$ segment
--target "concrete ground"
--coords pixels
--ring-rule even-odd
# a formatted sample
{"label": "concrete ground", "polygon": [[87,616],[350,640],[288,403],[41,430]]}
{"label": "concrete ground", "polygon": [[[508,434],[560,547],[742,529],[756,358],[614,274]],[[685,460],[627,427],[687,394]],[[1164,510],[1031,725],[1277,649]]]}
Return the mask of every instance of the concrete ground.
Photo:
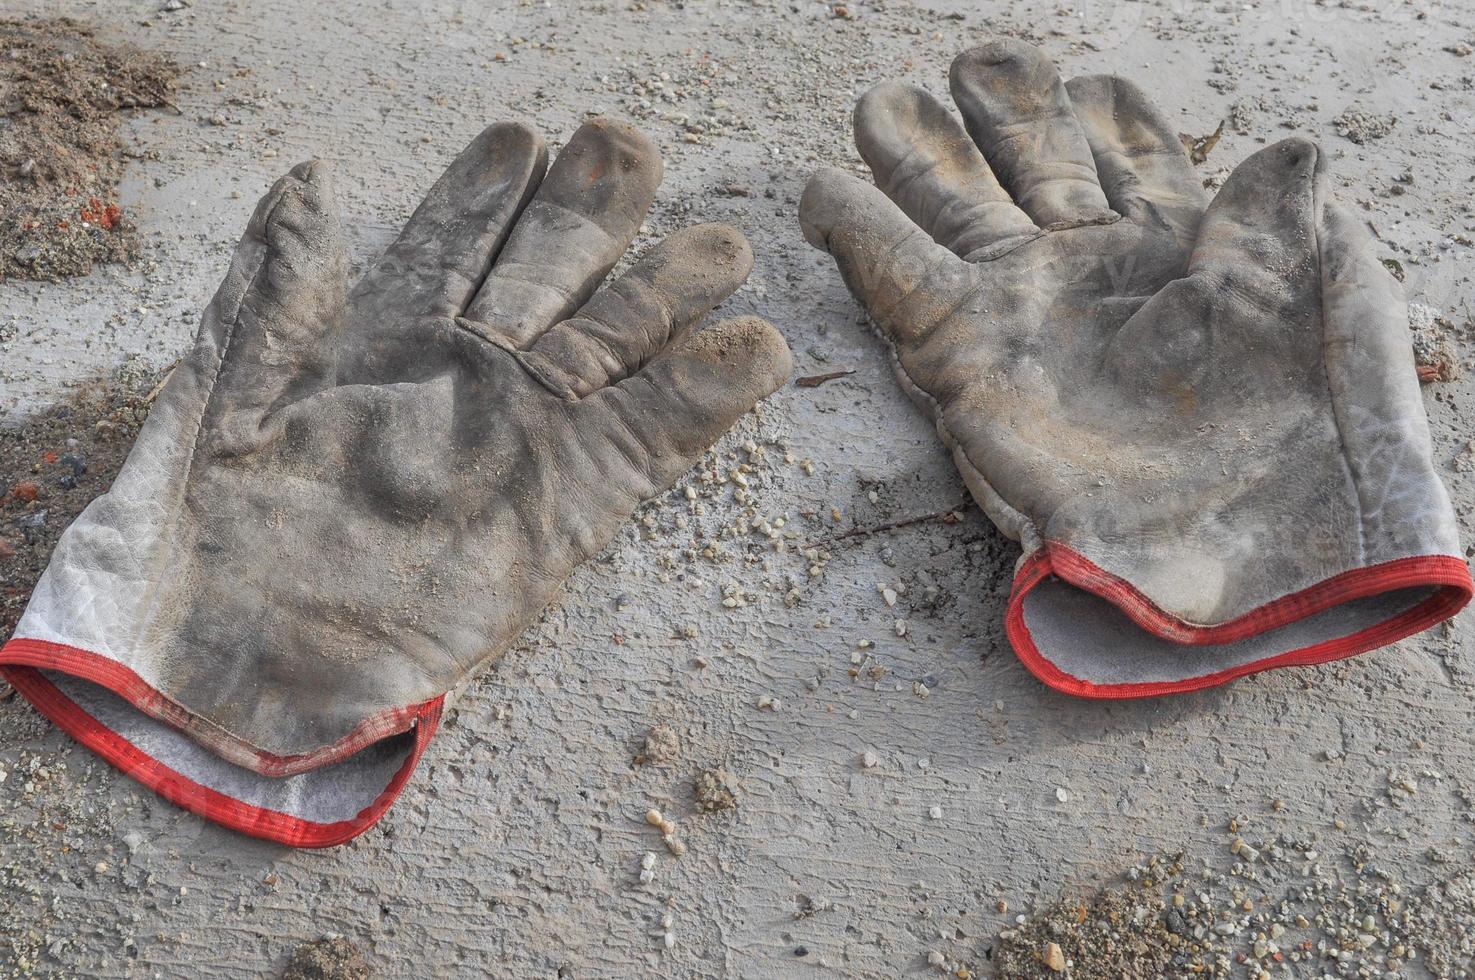
{"label": "concrete ground", "polygon": [[[763,314],[788,334],[800,375],[855,370],[819,388],[785,386],[718,448],[754,465],[751,507],[797,534],[786,553],[735,527],[747,509],[723,487],[693,511],[679,491],[652,504],[463,698],[402,798],[379,827],[342,849],[299,853],[222,831],[159,801],[69,742],[16,697],[0,705],[0,911],[11,973],[144,977],[276,975],[297,943],[336,933],[350,938],[384,976],[743,977],[989,975],[994,938],[1020,914],[1115,883],[1153,852],[1186,851],[1197,892],[1303,902],[1298,874],[1246,873],[1234,837],[1307,852],[1326,887],[1396,886],[1410,897],[1473,866],[1475,647],[1470,617],[1348,663],[1256,676],[1210,692],[1134,703],[1087,703],[1051,693],[1021,668],[1003,639],[1002,616],[1016,550],[976,513],[937,438],[902,395],[829,260],[802,243],[794,212],[805,179],[819,163],[859,167],[847,124],[853,97],[880,79],[905,78],[944,93],[951,56],[997,32],[1037,40],[1068,75],[1109,70],[1135,77],[1192,136],[1231,120],[1202,169],[1206,179],[1271,140],[1299,132],[1323,141],[1341,200],[1364,207],[1412,297],[1455,323],[1458,354],[1469,355],[1475,8],[1452,1],[1350,4],[1105,0],[1084,3],[906,2],[846,4],[632,0],[557,2],[198,0],[169,12],[159,0],[5,0],[6,13],[71,14],[188,66],[178,111],[137,115],[127,132],[138,151],[121,199],[147,236],[143,260],[75,281],[0,284],[0,413],[15,423],[133,355],[161,368],[183,350],[257,196],[295,161],[319,156],[335,168],[360,260],[385,244],[442,166],[488,121],[522,115],[558,144],[591,112],[631,117],[662,146],[668,175],[639,247],[690,222],[729,220],[751,238],[758,268],[725,310]],[[1348,958],[1257,959],[1251,931],[1226,936],[1222,976],[1424,976],[1445,969],[1389,949],[1375,941]],[[1425,389],[1438,459],[1471,542],[1470,375]],[[738,783],[737,810],[698,815],[691,784],[709,766],[727,769]],[[664,722],[680,736],[676,761],[634,765],[648,728]],[[1396,124],[1362,145],[1337,132],[1349,107]],[[677,821],[686,855],[670,855],[643,816],[653,806]],[[697,529],[722,542],[722,559],[687,559]],[[956,508],[964,517],[838,537]],[[638,881],[645,852],[657,855],[651,883]],[[877,588],[906,586],[893,608]]]}

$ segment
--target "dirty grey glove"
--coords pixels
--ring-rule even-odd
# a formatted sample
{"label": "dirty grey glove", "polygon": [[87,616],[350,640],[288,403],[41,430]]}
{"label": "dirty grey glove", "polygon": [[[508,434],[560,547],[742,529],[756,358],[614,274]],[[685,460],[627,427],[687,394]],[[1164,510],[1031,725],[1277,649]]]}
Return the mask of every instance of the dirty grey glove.
{"label": "dirty grey glove", "polygon": [[537,132],[516,123],[487,128],[440,177],[396,241],[350,293],[345,250],[322,165],[302,164],[274,186],[257,209],[191,351],[167,383],[117,480],[65,533],[0,663],[14,686],[80,740],[179,804],[244,832],[303,846],[331,845],[360,833],[384,812],[413,770],[449,694],[513,641],[576,566],[605,545],[640,502],[667,488],[791,370],[787,346],[771,326],[753,317],[693,328],[747,277],[753,259],[740,232],[717,224],[685,229],[656,246],[613,283],[595,291],[634,237],[661,180],[658,151],[630,126],[598,120],[579,129],[544,177],[547,153]]}
{"label": "dirty grey glove", "polygon": [[1028,668],[1053,687],[1087,697],[1130,697],[1207,687],[1256,670],[1352,655],[1423,629],[1455,613],[1472,594],[1450,503],[1434,469],[1399,286],[1380,265],[1359,222],[1329,200],[1322,153],[1307,139],[1287,139],[1246,159],[1209,203],[1171,127],[1133,84],[1109,75],[1062,81],[1044,54],[1024,43],[1000,41],[965,52],[952,65],[951,88],[967,128],[920,88],[885,83],[863,96],[855,112],[856,142],[880,189],[835,170],[813,177],[800,207],[807,240],[830,253],[886,342],[902,386],[935,423],[975,499],[1001,530],[1024,546],[1005,627]]}

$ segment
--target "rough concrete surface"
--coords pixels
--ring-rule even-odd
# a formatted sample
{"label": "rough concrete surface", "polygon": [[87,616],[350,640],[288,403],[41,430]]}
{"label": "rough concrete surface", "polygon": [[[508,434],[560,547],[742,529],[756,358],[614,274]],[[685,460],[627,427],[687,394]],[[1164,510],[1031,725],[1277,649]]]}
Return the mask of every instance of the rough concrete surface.
{"label": "rough concrete surface", "polygon": [[[134,116],[123,133],[146,158],[130,161],[119,196],[142,233],[138,258],[73,281],[0,285],[0,413],[15,424],[135,355],[161,369],[182,351],[258,195],[294,162],[319,156],[336,170],[359,263],[385,244],[438,170],[488,121],[520,114],[559,142],[596,111],[632,118],[662,147],[667,176],[637,249],[689,222],[730,221],[751,239],[758,268],[721,314],[759,313],[788,334],[800,376],[855,370],[815,388],[788,384],[719,445],[708,471],[749,463],[746,489],[695,475],[640,515],[457,706],[402,799],[377,829],[335,851],[295,852],[227,833],[161,802],[69,741],[15,697],[0,704],[0,955],[9,973],[139,977],[279,975],[299,944],[341,934],[381,976],[632,977],[991,976],[999,933],[1035,911],[1159,878],[1148,857],[1182,850],[1185,907],[1222,906],[1208,973],[1225,976],[1460,976],[1467,969],[1475,786],[1475,643],[1469,617],[1353,662],[1257,676],[1214,691],[1140,703],[1089,703],[1050,693],[1021,668],[1003,639],[1002,613],[1016,551],[972,509],[940,443],[900,392],[829,259],[804,245],[793,213],[806,177],[820,163],[860,169],[848,132],[853,97],[882,78],[909,79],[943,95],[952,55],[996,32],[1037,41],[1069,74],[1130,73],[1191,137],[1228,125],[1200,169],[1209,179],[1265,142],[1298,132],[1323,141],[1340,199],[1364,210],[1413,299],[1445,318],[1458,359],[1470,356],[1475,8],[1451,1],[1326,6],[1310,2],[850,3],[352,3],[6,0],[5,14],[68,14],[185,66],[178,110]],[[1440,469],[1452,489],[1467,544],[1474,501],[1466,372],[1425,387]],[[1039,932],[1038,967],[1090,975],[1077,940]],[[708,768],[728,773],[738,805],[702,814],[692,788]],[[1267,908],[1291,930],[1274,955],[1257,947]],[[1434,922],[1410,952],[1395,936],[1410,908]],[[678,858],[646,817],[653,807],[675,824]],[[663,723],[679,738],[653,755],[645,735]]]}

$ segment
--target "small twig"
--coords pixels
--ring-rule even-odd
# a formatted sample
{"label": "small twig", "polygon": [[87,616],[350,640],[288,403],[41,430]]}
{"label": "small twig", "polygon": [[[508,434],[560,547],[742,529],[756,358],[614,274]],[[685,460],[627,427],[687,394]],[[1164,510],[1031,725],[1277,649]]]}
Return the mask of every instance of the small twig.
{"label": "small twig", "polygon": [[857,536],[884,533],[935,520],[940,520],[948,524],[955,524],[961,521],[961,515],[954,509],[947,510],[912,517],[882,525],[870,527],[854,528],[837,536],[833,540],[837,541]]}
{"label": "small twig", "polygon": [[815,388],[827,382],[852,375],[856,373],[856,369],[845,369],[823,374],[801,377],[794,382],[798,387]]}
{"label": "small twig", "polygon": [[1208,135],[1197,137],[1183,133],[1179,134],[1180,139],[1193,164],[1198,165],[1205,163],[1210,153],[1219,141],[1223,133],[1225,121],[1221,119],[1216,129]]}
{"label": "small twig", "polygon": [[825,541],[812,542],[807,546],[816,547],[828,544],[836,544],[847,539],[890,532],[925,523],[939,520],[948,525],[960,523],[963,518],[959,512],[960,508],[951,508],[946,510],[911,517],[881,525],[853,528]]}

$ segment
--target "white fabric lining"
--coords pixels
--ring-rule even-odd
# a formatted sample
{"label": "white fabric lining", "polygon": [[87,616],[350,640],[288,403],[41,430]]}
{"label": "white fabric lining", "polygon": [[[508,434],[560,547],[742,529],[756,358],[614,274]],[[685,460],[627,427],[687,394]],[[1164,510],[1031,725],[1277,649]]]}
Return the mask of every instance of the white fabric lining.
{"label": "white fabric lining", "polygon": [[1434,589],[1424,586],[1392,591],[1344,603],[1295,622],[1234,643],[1199,645],[1179,644],[1148,633],[1107,600],[1053,577],[1042,581],[1023,598],[1023,621],[1041,656],[1063,672],[1094,685],[1171,683],[1214,674],[1358,632],[1393,618],[1428,598]]}
{"label": "white fabric lining", "polygon": [[180,732],[139,711],[122,698],[103,687],[57,671],[43,670],[42,674],[81,709],[149,757],[155,759],[184,778],[253,807],[276,811],[314,823],[333,823],[352,819],[382,794],[414,749],[417,732],[413,730],[379,741],[343,761],[302,774],[284,778],[267,777],[222,760]]}

